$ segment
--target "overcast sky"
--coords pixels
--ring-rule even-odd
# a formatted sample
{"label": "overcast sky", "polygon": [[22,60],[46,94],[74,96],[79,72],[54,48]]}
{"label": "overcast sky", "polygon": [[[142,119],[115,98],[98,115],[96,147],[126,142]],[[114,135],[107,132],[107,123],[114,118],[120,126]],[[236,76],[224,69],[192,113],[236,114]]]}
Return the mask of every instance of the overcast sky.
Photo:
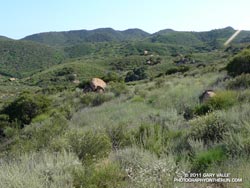
{"label": "overcast sky", "polygon": [[204,31],[232,26],[236,29],[250,30],[250,25],[249,21],[250,15],[250,0],[1,0],[0,9],[0,35],[16,39],[22,38],[28,35],[36,33],[52,31],[61,31],[85,29],[93,29],[106,27],[110,27],[119,30],[124,30],[130,28],[139,28],[150,33],[169,28],[181,31]]}

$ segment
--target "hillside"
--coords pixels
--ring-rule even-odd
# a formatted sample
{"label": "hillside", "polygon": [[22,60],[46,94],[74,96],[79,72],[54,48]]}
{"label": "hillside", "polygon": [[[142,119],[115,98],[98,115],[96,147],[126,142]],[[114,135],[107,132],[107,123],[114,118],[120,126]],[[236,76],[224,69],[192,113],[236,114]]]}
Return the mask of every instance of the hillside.
{"label": "hillside", "polygon": [[[21,40],[28,40],[37,42],[42,43],[53,46],[67,46],[91,42],[89,43],[98,42],[116,42],[136,40],[143,40],[153,42],[172,44],[176,45],[199,46],[203,43],[217,47],[219,47],[215,45],[222,45],[225,40],[229,38],[235,31],[232,27],[225,27],[227,28],[217,29],[213,30],[204,32],[193,32],[175,31],[171,29],[167,29],[151,34],[145,32],[139,29],[130,29],[122,31],[118,31],[111,28],[103,28],[92,30],[82,30],[59,32],[55,32],[41,33],[28,36]],[[244,42],[248,42],[250,37],[250,31],[242,31],[234,42],[240,43]]]}
{"label": "hillside", "polygon": [[149,34],[139,29],[130,29],[123,31],[117,31],[113,29],[109,28],[99,28],[101,29],[89,30],[81,30],[62,32],[52,32],[36,34],[23,38],[22,40],[28,40],[42,43],[53,46],[60,46],[73,45],[85,42],[109,42],[114,41],[135,40],[139,40],[149,36]]}
{"label": "hillside", "polygon": [[12,40],[9,38],[4,36],[0,36],[0,41],[5,40]]}
{"label": "hillside", "polygon": [[49,47],[39,44],[32,42],[25,41],[5,40],[0,40],[0,74],[9,76],[14,77],[20,78],[32,75],[34,73],[62,62],[63,58],[64,58],[62,53]]}
{"label": "hillside", "polygon": [[[151,35],[136,29],[117,31],[108,28],[89,31],[85,30],[36,34],[23,40],[0,39],[0,181],[0,188],[138,188],[170,188],[174,187],[183,188],[226,188],[249,188],[250,179],[250,54],[249,31],[242,31],[232,44],[224,48],[223,44],[235,31],[232,27],[204,32],[182,32],[166,29]],[[187,183],[175,181],[176,179],[193,174],[200,176],[209,173],[228,173],[230,180],[238,178],[236,183],[221,182]],[[97,76],[107,83],[100,92],[91,90],[90,81]],[[13,76],[21,78],[12,81]]]}

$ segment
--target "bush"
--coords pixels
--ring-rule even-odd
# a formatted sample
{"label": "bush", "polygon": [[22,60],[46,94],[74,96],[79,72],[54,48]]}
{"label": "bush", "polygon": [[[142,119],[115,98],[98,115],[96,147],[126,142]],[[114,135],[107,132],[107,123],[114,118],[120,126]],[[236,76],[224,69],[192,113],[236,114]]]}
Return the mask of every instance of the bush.
{"label": "bush", "polygon": [[53,154],[44,151],[37,153],[23,154],[23,155],[12,160],[1,160],[0,167],[0,187],[5,188],[39,188],[43,187],[64,188],[73,188],[73,176],[71,172],[74,170],[81,168],[81,164],[75,155],[66,152]]}
{"label": "bush", "polygon": [[124,83],[122,83],[114,82],[110,84],[111,86],[109,90],[115,94],[115,96],[120,96],[122,94],[127,94],[129,91],[126,84]]}
{"label": "bush", "polygon": [[188,71],[189,69],[189,67],[185,66],[182,66],[178,67],[174,67],[167,70],[165,74],[167,75],[174,74],[178,72],[183,73]]}
{"label": "bush", "polygon": [[12,147],[12,151],[15,153],[16,152],[22,152],[39,151],[44,148],[51,144],[52,139],[60,136],[64,133],[68,126],[68,123],[66,119],[60,114],[55,113],[48,119],[44,121],[37,123],[32,123],[29,125],[24,127],[24,128],[20,133],[19,137],[16,139],[15,143]]}
{"label": "bush", "polygon": [[74,187],[77,188],[87,187],[94,188],[115,188],[124,187],[125,182],[126,178],[126,175],[124,170],[120,169],[120,166],[116,163],[107,159],[106,159],[99,161],[96,165],[86,166],[84,167],[86,168],[77,169],[73,171],[74,183]]}
{"label": "bush", "polygon": [[114,96],[109,93],[100,94],[96,93],[87,93],[81,96],[81,103],[85,106],[98,106],[104,103],[105,102],[110,101]]}
{"label": "bush", "polygon": [[225,134],[229,129],[222,119],[215,113],[211,113],[201,117],[199,117],[190,121],[191,129],[189,135],[189,136],[195,140],[202,140],[205,145],[209,145],[212,143],[214,143],[219,142],[223,140]]}
{"label": "bush", "polygon": [[90,131],[86,132],[75,130],[74,130],[70,132],[66,136],[70,147],[73,152],[76,153],[80,160],[87,163],[98,159],[103,158],[108,156],[111,150],[112,146],[111,142],[108,136],[102,133],[93,132]]}
{"label": "bush", "polygon": [[72,74],[74,73],[74,69],[70,67],[65,67],[60,70],[56,72],[56,76],[63,76],[67,75]]}
{"label": "bush", "polygon": [[232,89],[245,89],[250,88],[250,74],[243,74],[236,77],[236,78],[232,80],[227,83],[227,88]]}
{"label": "bush", "polygon": [[117,73],[113,72],[108,72],[107,75],[106,74],[103,78],[102,76],[102,80],[104,80],[106,82],[122,82],[123,78],[122,80],[122,76],[121,78]]}
{"label": "bush", "polygon": [[112,148],[116,150],[116,149],[120,149],[126,146],[128,146],[132,144],[131,142],[129,133],[126,128],[128,127],[123,124],[119,124],[111,127],[107,127],[106,130],[107,134],[109,137],[112,143]]}
{"label": "bush", "polygon": [[36,95],[29,93],[23,93],[15,100],[4,108],[1,112],[3,114],[7,114],[9,117],[9,121],[12,122],[16,121],[20,122],[20,123],[22,127],[26,124],[30,124],[33,118],[40,114],[45,112],[48,108],[50,104],[50,100],[46,97],[44,95],[40,95],[36,94]]}
{"label": "bush", "polygon": [[202,173],[214,164],[217,164],[221,162],[226,159],[225,151],[221,148],[223,147],[216,147],[216,148],[208,150],[200,153],[195,156],[192,166],[191,171],[197,173],[199,172]]}
{"label": "bush", "polygon": [[233,91],[223,91],[216,93],[216,95],[215,96],[211,98],[203,104],[196,106],[196,108],[194,110],[194,114],[199,115],[203,115],[209,112],[216,110],[227,109],[231,107],[236,104],[238,102],[236,93]]}
{"label": "bush", "polygon": [[229,75],[235,76],[239,75],[243,73],[250,73],[250,50],[245,50],[238,54],[239,55],[234,56],[233,60],[229,62],[230,63],[226,66],[226,70],[227,70]]}
{"label": "bush", "polygon": [[[170,149],[170,143],[181,138],[181,134],[180,132],[170,131],[165,125],[153,124],[141,124],[138,129],[133,131],[132,134],[135,144],[136,144],[144,149],[148,150],[153,153],[159,156],[164,153],[169,152],[168,149]],[[173,146],[172,150],[175,147],[176,152],[178,150],[177,146]]]}
{"label": "bush", "polygon": [[139,80],[146,79],[147,77],[147,75],[145,71],[145,67],[139,67],[141,68],[136,68],[131,71],[128,72],[125,78],[125,82],[127,82]]}
{"label": "bush", "polygon": [[129,179],[129,187],[173,187],[173,178],[175,175],[176,169],[176,165],[173,157],[168,155],[165,159],[160,159],[156,156],[150,152],[146,151],[136,148],[126,148],[128,149],[118,150],[113,156],[115,161],[117,161],[120,165],[126,172]]}
{"label": "bush", "polygon": [[211,106],[212,109],[217,110],[223,109],[227,109],[232,106],[236,104],[237,102],[237,96],[235,92],[231,91],[221,91],[223,92],[219,92],[215,95],[217,96],[212,97],[208,102],[208,105]]}

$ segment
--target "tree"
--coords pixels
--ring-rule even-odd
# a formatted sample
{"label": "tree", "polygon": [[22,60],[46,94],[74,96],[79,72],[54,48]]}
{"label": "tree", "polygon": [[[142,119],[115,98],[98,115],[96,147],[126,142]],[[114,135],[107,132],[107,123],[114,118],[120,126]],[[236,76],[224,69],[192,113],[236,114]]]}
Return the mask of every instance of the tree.
{"label": "tree", "polygon": [[145,71],[145,67],[141,67],[139,68],[135,68],[131,71],[128,72],[125,78],[125,82],[135,81],[137,80],[141,80],[147,78],[147,75]]}
{"label": "tree", "polygon": [[46,111],[48,108],[50,104],[50,100],[46,97],[42,95],[36,95],[29,93],[23,93],[15,100],[5,107],[3,109],[1,113],[1,114],[5,114],[9,116],[9,121],[12,122],[16,121],[20,123],[21,127],[22,127],[26,124],[30,123],[34,117]]}
{"label": "tree", "polygon": [[230,61],[226,68],[226,71],[227,69],[229,75],[234,76],[241,75],[239,74],[246,73],[250,73],[250,50],[245,50],[233,57],[232,61]]}

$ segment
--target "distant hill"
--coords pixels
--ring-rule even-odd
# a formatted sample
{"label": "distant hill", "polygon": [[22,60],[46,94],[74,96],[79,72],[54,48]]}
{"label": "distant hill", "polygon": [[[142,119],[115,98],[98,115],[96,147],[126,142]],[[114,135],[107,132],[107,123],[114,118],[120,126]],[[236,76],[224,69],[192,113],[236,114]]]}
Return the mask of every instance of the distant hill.
{"label": "distant hill", "polygon": [[64,57],[62,53],[50,47],[40,44],[32,42],[25,41],[5,40],[0,40],[0,74],[20,78],[25,77],[44,69],[52,66],[61,62]]}
{"label": "distant hill", "polygon": [[[167,56],[177,54],[181,54],[207,52],[224,47],[223,44],[236,30],[231,27],[224,28],[203,32],[193,32],[177,31],[170,29],[162,30],[153,34],[148,33],[139,29],[130,29],[122,31],[118,31],[111,28],[103,28],[92,30],[82,30],[58,32],[53,32],[41,33],[28,36],[20,40],[13,40],[3,36],[0,36],[0,74],[8,76],[23,78],[58,64],[63,61],[64,58],[78,58],[84,56],[90,58],[111,57],[125,57],[133,55],[143,55],[145,50],[149,52],[149,54],[154,55]],[[231,44],[246,44],[250,43],[250,31],[242,31]]]}
{"label": "distant hill", "polygon": [[[176,44],[185,46],[198,47],[202,47],[202,46],[208,49],[222,47],[222,46],[226,40],[236,32],[232,27],[225,27],[227,28],[217,29],[213,30],[204,32],[192,32],[176,31],[169,29],[159,31],[150,36],[147,40],[154,43],[159,43]],[[236,43],[245,43],[250,42],[250,31],[243,31],[231,42]]]}
{"label": "distant hill", "polygon": [[150,35],[150,34],[143,31],[139,29],[130,29],[123,31],[118,31],[111,28],[99,28],[101,29],[89,30],[80,30],[61,32],[50,32],[31,35],[24,38],[21,40],[28,40],[42,43],[53,46],[61,46],[74,45],[79,44],[85,42],[105,42],[131,40],[140,40]]}
{"label": "distant hill", "polygon": [[[204,32],[194,32],[176,31],[171,29],[167,29],[159,31],[153,34],[148,33],[139,29],[130,29],[122,31],[115,30],[111,28],[103,28],[92,30],[77,30],[73,31],[53,32],[49,32],[36,34],[28,36],[22,39],[41,43],[52,46],[59,46],[63,47],[68,46],[81,45],[84,43],[116,42],[133,41],[143,41],[153,43],[161,43],[175,45],[180,45],[190,47],[195,47],[208,49],[215,48],[222,46],[225,41],[236,31],[231,27],[225,27],[227,28],[217,29],[213,30]],[[242,31],[238,37],[232,42],[236,43],[242,43],[250,41],[250,31]]]}
{"label": "distant hill", "polygon": [[5,40],[13,40],[9,38],[4,36],[0,36],[0,41]]}

